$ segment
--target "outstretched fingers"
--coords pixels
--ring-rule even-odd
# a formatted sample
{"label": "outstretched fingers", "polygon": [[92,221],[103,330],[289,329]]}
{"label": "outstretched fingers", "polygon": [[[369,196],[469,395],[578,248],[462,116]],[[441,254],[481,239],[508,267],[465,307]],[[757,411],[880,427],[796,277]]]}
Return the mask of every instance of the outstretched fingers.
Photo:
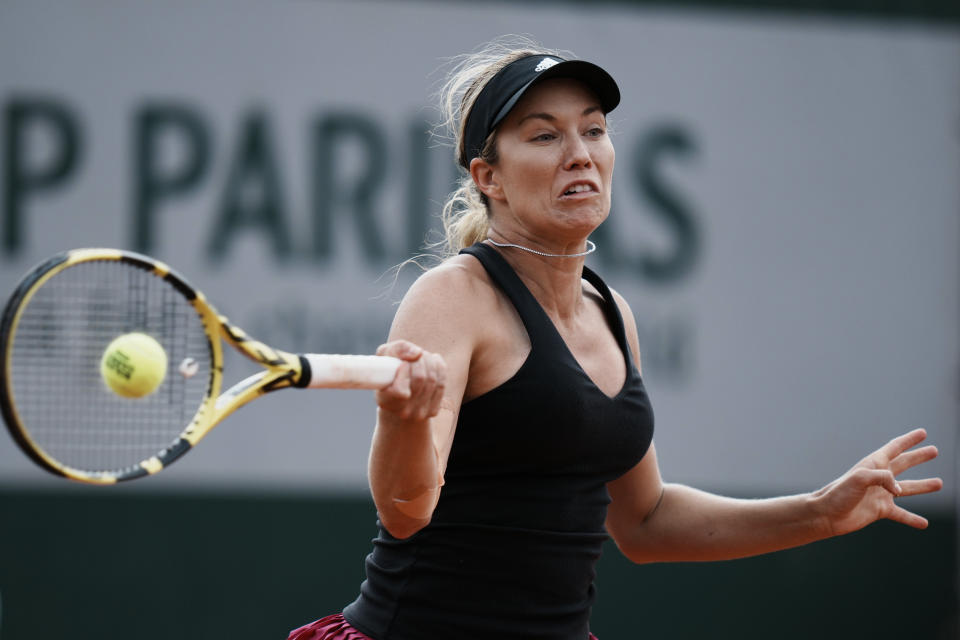
{"label": "outstretched fingers", "polygon": [[903,472],[916,466],[930,461],[936,458],[939,453],[937,448],[933,445],[929,445],[924,447],[903,452],[891,460],[890,467],[894,474],[898,475]]}
{"label": "outstretched fingers", "polygon": [[[894,477],[910,469],[935,459],[939,453],[937,447],[930,445],[914,449],[912,448],[924,441],[927,435],[925,429],[916,429],[893,439],[878,451],[889,460],[889,473]],[[939,477],[913,480],[901,480],[896,483],[896,491],[891,492],[896,498],[931,493],[941,490],[944,483]],[[885,516],[889,519],[917,529],[926,529],[929,523],[927,519],[903,508],[892,502]],[[885,479],[882,484],[889,491],[888,484]]]}
{"label": "outstretched fingers", "polygon": [[909,449],[915,446],[921,442],[926,438],[926,431],[922,428],[918,428],[894,438],[878,450],[878,453],[882,454],[887,460],[892,461]]}
{"label": "outstretched fingers", "polygon": [[941,490],[943,486],[943,481],[939,478],[928,478],[920,480],[902,480],[898,482],[902,490],[899,496],[910,496],[931,493]]}
{"label": "outstretched fingers", "polygon": [[926,519],[903,508],[896,503],[895,498],[935,492],[943,487],[941,478],[931,478],[912,480],[896,480],[899,474],[936,458],[938,454],[935,446],[916,447],[926,438],[926,430],[916,429],[893,439],[862,460],[843,476],[823,489],[818,495],[825,498],[824,505],[830,519],[831,532],[836,535],[856,530],[880,518],[889,519],[921,530],[929,525]]}
{"label": "outstretched fingers", "polygon": [[[908,470],[928,462],[938,457],[939,452],[936,446],[930,445],[914,449],[912,448],[924,440],[927,433],[922,429],[918,429],[893,439],[880,451],[889,456],[889,469],[896,477]],[[939,477],[914,480],[902,480],[898,483],[901,488],[900,496],[908,496],[924,494],[939,491],[943,486],[943,482]]]}
{"label": "outstretched fingers", "polygon": [[928,520],[899,506],[894,505],[886,515],[886,518],[918,529],[926,529],[928,526]]}

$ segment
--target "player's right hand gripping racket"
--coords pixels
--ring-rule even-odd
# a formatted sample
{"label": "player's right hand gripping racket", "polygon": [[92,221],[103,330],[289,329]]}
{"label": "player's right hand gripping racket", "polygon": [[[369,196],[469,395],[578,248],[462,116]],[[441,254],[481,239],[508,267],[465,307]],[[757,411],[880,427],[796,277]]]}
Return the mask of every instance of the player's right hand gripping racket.
{"label": "player's right hand gripping racket", "polygon": [[[285,353],[252,339],[220,315],[201,293],[165,264],[135,253],[112,249],[76,249],[52,257],[25,276],[12,295],[0,320],[0,409],[7,426],[19,446],[41,467],[62,477],[94,484],[110,484],[157,473],[188,451],[217,424],[241,406],[267,392],[290,387],[379,389],[391,384],[401,361],[391,357]],[[113,394],[101,378],[101,357],[115,337],[134,332],[147,334],[160,343],[168,358],[163,382],[150,394],[136,399]],[[223,371],[223,341],[266,369],[241,381],[221,394]]]}

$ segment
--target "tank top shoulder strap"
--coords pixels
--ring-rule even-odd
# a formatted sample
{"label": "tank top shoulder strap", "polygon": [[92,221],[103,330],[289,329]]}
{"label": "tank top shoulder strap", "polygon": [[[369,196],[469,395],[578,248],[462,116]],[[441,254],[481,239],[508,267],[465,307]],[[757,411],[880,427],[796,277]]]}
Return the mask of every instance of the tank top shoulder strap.
{"label": "tank top shoulder strap", "polygon": [[515,307],[527,331],[532,347],[539,345],[557,347],[556,340],[560,339],[551,321],[542,307],[506,260],[494,249],[485,243],[479,242],[461,250],[460,254],[468,254],[477,258],[495,284],[501,289]]}
{"label": "tank top shoulder strap", "polygon": [[[545,311],[513,269],[497,251],[485,243],[479,242],[461,250],[460,254],[468,254],[477,258],[495,283],[507,296],[517,310],[533,345],[545,343],[568,352],[565,344]],[[626,338],[625,327],[620,311],[611,291],[604,281],[588,267],[584,266],[582,277],[595,287],[603,299],[603,310],[609,326],[616,339],[628,366],[628,373],[633,367],[632,353]]]}
{"label": "tank top shoulder strap", "polygon": [[628,367],[628,373],[633,365],[632,352],[626,337],[625,325],[620,311],[612,292],[602,279],[588,267],[584,265],[582,277],[597,289],[603,299],[603,309],[608,323],[625,357]]}

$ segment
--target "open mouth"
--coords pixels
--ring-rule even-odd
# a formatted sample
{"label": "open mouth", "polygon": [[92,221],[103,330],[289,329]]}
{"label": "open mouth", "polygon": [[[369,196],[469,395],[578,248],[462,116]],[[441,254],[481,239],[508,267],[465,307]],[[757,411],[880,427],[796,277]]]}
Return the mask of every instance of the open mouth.
{"label": "open mouth", "polygon": [[580,183],[572,186],[562,193],[563,196],[573,195],[578,193],[591,192],[596,192],[596,189],[592,185],[588,184],[584,184]]}

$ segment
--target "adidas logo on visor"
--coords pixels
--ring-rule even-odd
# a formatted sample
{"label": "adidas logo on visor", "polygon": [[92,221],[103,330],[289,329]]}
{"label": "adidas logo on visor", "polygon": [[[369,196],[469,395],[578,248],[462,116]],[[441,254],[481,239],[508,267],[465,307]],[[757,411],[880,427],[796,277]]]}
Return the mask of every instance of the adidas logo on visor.
{"label": "adidas logo on visor", "polygon": [[550,58],[545,58],[535,67],[534,71],[539,73],[556,65],[559,62]]}

